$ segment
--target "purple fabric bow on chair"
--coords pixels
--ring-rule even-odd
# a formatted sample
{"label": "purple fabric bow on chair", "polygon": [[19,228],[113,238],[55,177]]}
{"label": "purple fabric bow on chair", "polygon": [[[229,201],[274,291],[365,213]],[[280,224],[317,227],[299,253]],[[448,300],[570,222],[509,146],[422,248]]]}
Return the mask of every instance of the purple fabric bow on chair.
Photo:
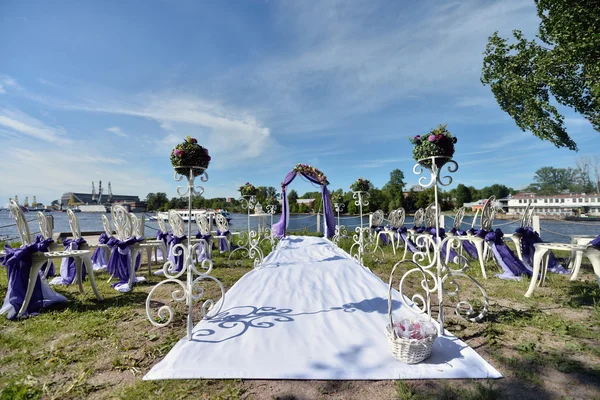
{"label": "purple fabric bow on chair", "polygon": [[[227,242],[228,244],[228,238],[220,238],[219,243],[219,251],[224,252],[228,250]],[[217,231],[217,236],[229,236],[231,231],[227,230],[222,232],[218,230]],[[231,243],[230,245],[232,248],[234,247]]]}
{"label": "purple fabric bow on chair", "polygon": [[[121,241],[116,238],[112,237],[107,241],[107,246],[111,249],[111,253],[106,270],[114,277],[119,278],[118,282],[111,286],[120,291],[130,291],[129,282],[131,278],[130,266],[132,261],[131,258],[131,246],[140,241],[140,238],[132,237],[124,241]],[[134,274],[133,281],[136,281],[134,269],[133,274]]]}
{"label": "purple fabric bow on chair", "polygon": [[593,240],[589,243],[589,245],[599,250],[600,250],[600,235]]}
{"label": "purple fabric bow on chair", "polygon": [[[210,251],[208,248],[204,249],[205,248],[198,248],[197,251],[197,257],[198,261],[201,261],[209,257],[207,253]],[[211,240],[212,236],[210,233],[206,234],[202,234],[199,230],[195,237],[198,239],[206,240],[207,246],[211,246],[210,238]]]}
{"label": "purple fabric bow on chair", "polygon": [[399,229],[400,238],[404,241],[406,246],[407,246],[409,251],[414,252],[412,253],[418,252],[418,249],[414,242],[408,238],[408,231],[406,227],[403,227]]}
{"label": "purple fabric bow on chair", "polygon": [[[91,259],[92,259],[92,263],[94,271],[102,271],[106,269],[108,261],[106,258],[106,248],[102,247],[99,247],[95,249]],[[98,240],[98,244],[106,245],[110,238],[104,231],[100,236]]]}
{"label": "purple fabric bow on chair", "polygon": [[[32,266],[32,257],[35,252],[47,252],[49,245],[54,241],[51,239],[44,239],[40,236],[37,236],[32,244],[13,249],[5,245],[6,255],[0,259],[0,264],[7,266],[8,280],[8,287],[3,306],[0,309],[0,314],[7,313],[7,319],[16,319],[18,313],[24,302],[29,282],[29,277]],[[50,305],[68,301],[65,297],[53,291],[43,282],[38,274],[30,301],[22,316],[33,315],[38,313],[41,308],[50,306]]]}
{"label": "purple fabric bow on chair", "polygon": [[[76,261],[74,257],[70,257],[68,258],[63,258],[60,269],[60,276],[57,277],[50,282],[50,285],[68,285],[72,284],[75,278],[76,272]],[[83,245],[87,243],[84,238],[72,239],[68,238],[63,241],[65,251],[77,250]],[[86,271],[83,267],[81,270],[82,278],[82,282],[86,276]]]}
{"label": "purple fabric bow on chair", "polygon": [[504,235],[500,229],[496,229],[496,231],[485,234],[485,240],[490,246],[497,262],[500,265],[504,272],[496,276],[502,279],[508,279],[519,280],[521,275],[532,276],[532,270],[520,260],[504,242],[502,238]]}
{"label": "purple fabric bow on chair", "polygon": [[184,262],[184,255],[183,251],[179,250],[180,255],[175,255],[174,250],[175,245],[179,244],[186,240],[188,236],[184,235],[179,237],[175,235],[171,234],[167,240],[168,242],[169,250],[168,259],[174,266],[171,272],[178,272],[182,270]]}
{"label": "purple fabric bow on chair", "polygon": [[[523,262],[532,269],[533,267],[533,261],[535,250],[534,244],[543,243],[543,241],[537,232],[536,232],[530,227],[523,228],[519,227],[514,232],[521,236],[521,247]],[[571,273],[563,267],[558,261],[552,251],[549,251],[548,266],[548,270],[555,273],[566,274]]]}
{"label": "purple fabric bow on chair", "polygon": [[381,238],[382,242],[384,245],[388,245],[389,244],[389,240],[387,234],[384,233],[384,227],[382,226],[373,226],[372,229],[374,229],[375,233]]}
{"label": "purple fabric bow on chair", "polygon": [[[56,273],[55,268],[53,261],[48,260],[50,261],[45,262],[42,267],[39,273],[43,276],[50,277],[54,277]],[[45,239],[44,239],[43,235],[40,234],[36,236],[36,240],[40,241],[47,240]],[[48,238],[50,244],[54,243],[53,239]],[[47,273],[46,269],[48,269]]]}

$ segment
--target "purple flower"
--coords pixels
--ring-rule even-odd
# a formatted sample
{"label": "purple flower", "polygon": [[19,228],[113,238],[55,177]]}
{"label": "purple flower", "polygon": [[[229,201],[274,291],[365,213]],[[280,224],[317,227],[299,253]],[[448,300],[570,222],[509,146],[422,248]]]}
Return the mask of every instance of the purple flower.
{"label": "purple flower", "polygon": [[196,144],[197,143],[197,139],[193,138],[191,138],[191,143]]}
{"label": "purple flower", "polygon": [[179,157],[183,156],[184,153],[183,150],[179,149],[175,148],[177,149],[174,149],[173,153],[175,156],[179,156]]}
{"label": "purple flower", "polygon": [[434,135],[429,135],[428,137],[428,141],[430,142],[434,142],[436,140],[436,136]]}
{"label": "purple flower", "polygon": [[414,138],[414,139],[418,139],[417,140],[421,138],[421,136],[420,135],[416,135]]}

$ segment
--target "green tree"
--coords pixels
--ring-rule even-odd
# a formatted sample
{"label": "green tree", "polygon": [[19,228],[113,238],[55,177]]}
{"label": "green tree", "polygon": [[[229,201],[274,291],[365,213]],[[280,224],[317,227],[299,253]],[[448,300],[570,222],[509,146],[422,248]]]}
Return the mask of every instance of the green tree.
{"label": "green tree", "polygon": [[290,208],[290,212],[294,213],[298,212],[298,206],[297,202],[298,198],[298,193],[293,189],[287,194],[288,198],[288,203]]}
{"label": "green tree", "polygon": [[390,180],[383,186],[382,191],[387,198],[387,204],[390,205],[390,202],[393,202],[392,206],[395,208],[398,208],[402,206],[403,194],[404,188],[406,185],[404,181],[405,177],[403,172],[399,169],[395,169],[390,172]]}
{"label": "green tree", "polygon": [[571,107],[589,121],[596,131],[600,131],[600,2],[596,0],[535,0],[538,15],[541,20],[537,37],[539,41],[526,39],[519,30],[512,31],[516,42],[510,44],[496,32],[490,37],[484,55],[481,83],[489,85],[501,109],[509,114],[523,131],[529,130],[540,139],[549,141],[556,146],[577,150],[577,146],[565,129],[563,117],[552,103]]}
{"label": "green tree", "polygon": [[471,192],[468,187],[463,184],[459,184],[456,188],[455,191],[456,203],[456,207],[462,207],[464,203],[468,203],[472,201],[471,194]]}

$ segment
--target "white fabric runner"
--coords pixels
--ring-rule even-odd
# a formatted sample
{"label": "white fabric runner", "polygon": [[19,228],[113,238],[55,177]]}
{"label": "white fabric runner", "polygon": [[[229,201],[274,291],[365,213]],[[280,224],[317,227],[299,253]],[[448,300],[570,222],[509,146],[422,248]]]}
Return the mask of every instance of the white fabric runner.
{"label": "white fabric runner", "polygon": [[[277,249],[266,258],[263,268],[247,273],[227,292],[221,313],[210,320],[204,320],[196,325],[191,342],[184,338],[145,376],[144,380],[202,378],[368,380],[395,379],[467,378],[499,378],[503,376],[462,341],[448,333],[436,340],[431,357],[419,364],[411,365],[396,361],[390,352],[384,330],[387,323],[387,284],[351,259],[348,254],[326,239],[290,236],[279,243]],[[399,294],[395,292],[394,319],[415,316],[398,302]]]}

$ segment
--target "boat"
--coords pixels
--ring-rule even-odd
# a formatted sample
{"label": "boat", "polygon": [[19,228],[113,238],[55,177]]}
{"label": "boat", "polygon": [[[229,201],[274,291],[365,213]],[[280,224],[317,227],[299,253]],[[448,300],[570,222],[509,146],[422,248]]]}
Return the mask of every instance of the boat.
{"label": "boat", "polygon": [[[192,219],[195,219],[195,214],[206,214],[210,217],[212,217],[216,214],[224,215],[228,222],[232,219],[232,214],[225,210],[200,209],[192,209],[191,211]],[[185,209],[181,210],[175,210],[182,218],[186,222],[188,222],[190,218],[189,210]],[[161,219],[168,222],[168,212],[157,212],[157,219]]]}
{"label": "boat", "polygon": [[567,216],[566,215],[565,220],[570,221],[580,221],[593,222],[600,222],[600,216],[590,216],[583,214],[584,215],[576,216]]}
{"label": "boat", "polygon": [[90,204],[88,205],[79,205],[78,207],[81,212],[92,212],[105,213],[110,211],[108,207],[102,204]]}

